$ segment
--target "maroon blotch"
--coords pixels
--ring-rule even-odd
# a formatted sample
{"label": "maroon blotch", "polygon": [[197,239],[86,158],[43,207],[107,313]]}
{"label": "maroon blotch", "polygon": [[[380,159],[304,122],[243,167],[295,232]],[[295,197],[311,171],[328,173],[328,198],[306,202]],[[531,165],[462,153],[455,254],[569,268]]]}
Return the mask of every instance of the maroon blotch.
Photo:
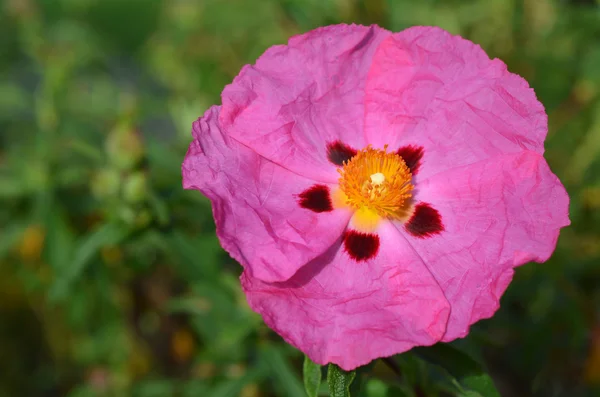
{"label": "maroon blotch", "polygon": [[324,212],[328,212],[333,210],[333,208],[328,187],[324,185],[315,185],[310,188],[299,194],[298,197],[300,206],[306,209],[311,210],[318,213]]}
{"label": "maroon blotch", "polygon": [[338,166],[343,166],[345,161],[347,161],[357,154],[356,150],[343,143],[339,141],[336,141],[331,143],[327,144],[327,151],[328,159],[334,164]]}
{"label": "maroon blotch", "polygon": [[374,257],[377,253],[379,248],[380,242],[378,235],[369,233],[365,233],[353,230],[348,230],[344,233],[343,240],[345,250],[350,256],[350,257],[358,262],[367,260]]}
{"label": "maroon blotch", "polygon": [[441,233],[444,229],[440,213],[429,204],[427,203],[419,203],[415,208],[414,213],[405,225],[406,230],[413,236],[421,238],[426,238]]}
{"label": "maroon blotch", "polygon": [[403,158],[403,159],[413,175],[416,174],[421,164],[421,160],[423,156],[424,151],[423,147],[409,145],[399,148],[396,153]]}

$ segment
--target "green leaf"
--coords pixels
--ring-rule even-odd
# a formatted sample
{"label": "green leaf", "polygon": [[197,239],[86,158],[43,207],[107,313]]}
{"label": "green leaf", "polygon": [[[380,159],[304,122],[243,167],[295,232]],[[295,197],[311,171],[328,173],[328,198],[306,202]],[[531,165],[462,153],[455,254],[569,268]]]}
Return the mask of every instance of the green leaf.
{"label": "green leaf", "polygon": [[[431,363],[442,367],[448,374],[454,378],[459,385],[471,391],[471,394],[467,391],[463,392],[463,395],[473,397],[480,395],[483,397],[501,397],[494,384],[492,379],[478,363],[466,354],[452,346],[445,344],[439,343],[429,347],[421,347],[413,349],[413,352],[425,360]],[[472,394],[476,392],[479,394]]]}
{"label": "green leaf", "polygon": [[179,231],[175,231],[166,237],[167,242],[173,256],[176,259],[174,264],[179,266],[178,271],[189,280],[198,280],[215,279],[220,270],[217,258],[222,252],[217,238],[214,233],[209,233],[198,236],[191,237]]}
{"label": "green leaf", "polygon": [[383,381],[379,379],[374,378],[366,382],[366,395],[369,397],[387,397],[389,388],[387,384]]}
{"label": "green leaf", "polygon": [[269,367],[270,371],[273,375],[275,380],[283,392],[281,395],[292,397],[306,397],[301,383],[280,348],[275,346],[268,346],[262,349],[262,357],[264,361]]}
{"label": "green leaf", "polygon": [[120,225],[116,224],[108,223],[93,231],[83,238],[78,245],[68,266],[64,271],[62,275],[52,287],[49,295],[51,300],[59,299],[67,295],[72,283],[75,282],[84,271],[86,267],[102,247],[119,243],[127,236],[128,231]]}
{"label": "green leaf", "polygon": [[309,397],[317,397],[321,381],[321,366],[313,362],[306,356],[304,357],[303,372],[303,377],[304,385],[306,392]]}
{"label": "green leaf", "polygon": [[26,186],[24,186],[23,181],[18,179],[19,178],[4,176],[0,176],[0,197],[3,199],[15,198],[21,196],[27,192]]}
{"label": "green leaf", "polygon": [[259,365],[251,369],[239,378],[229,379],[219,383],[208,393],[203,395],[214,397],[239,397],[241,392],[246,385],[259,380],[262,379],[265,374],[265,369]]}
{"label": "green leaf", "polygon": [[174,383],[168,380],[158,379],[154,379],[152,380],[148,380],[138,384],[133,393],[135,397],[156,397],[169,396],[173,395],[174,387]]}
{"label": "green leaf", "polygon": [[343,370],[335,364],[329,364],[327,378],[331,397],[350,397],[350,387],[356,375],[356,371],[350,371],[348,372]]}
{"label": "green leaf", "polygon": [[61,279],[66,270],[74,251],[76,237],[75,233],[67,222],[67,214],[59,207],[53,211],[49,210],[42,210],[47,213],[44,218],[47,231],[45,247],[45,258],[57,276]]}
{"label": "green leaf", "polygon": [[22,222],[16,222],[12,224],[5,227],[0,233],[0,260],[3,259],[18,242],[22,237],[26,229],[26,225]]}
{"label": "green leaf", "polygon": [[477,392],[471,391],[467,391],[459,394],[458,397],[487,397]]}
{"label": "green leaf", "polygon": [[166,202],[161,199],[158,195],[154,194],[149,194],[149,203],[154,211],[157,219],[160,225],[167,225],[169,221],[170,216],[169,212],[169,208]]}

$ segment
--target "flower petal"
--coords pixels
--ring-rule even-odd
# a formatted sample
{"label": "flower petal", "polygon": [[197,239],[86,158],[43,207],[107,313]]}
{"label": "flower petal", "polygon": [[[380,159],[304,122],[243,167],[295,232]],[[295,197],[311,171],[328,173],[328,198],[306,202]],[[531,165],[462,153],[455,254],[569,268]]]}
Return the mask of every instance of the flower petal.
{"label": "flower petal", "polygon": [[240,277],[251,308],[263,316],[266,323],[287,341],[304,352],[318,364],[335,363],[347,371],[367,363],[376,358],[403,352],[417,345],[431,345],[440,339],[444,333],[449,312],[449,305],[439,287],[421,260],[394,227],[386,221],[377,231],[380,241],[379,251],[374,258],[363,261],[353,260],[341,246],[341,239],[336,242],[327,253],[311,262],[285,283],[267,283],[259,281],[246,272]]}
{"label": "flower petal", "polygon": [[364,90],[366,78],[376,46],[390,33],[376,26],[336,25],[318,29],[291,39],[287,45],[271,47],[252,65],[245,66],[232,84],[226,87],[222,95],[223,104],[220,119],[222,125],[232,137],[268,159],[296,173],[323,182],[336,182],[339,176],[335,170],[336,166],[328,160],[327,146],[338,141],[358,149],[365,146],[363,129],[364,119]]}
{"label": "flower petal", "polygon": [[242,264],[248,274],[265,281],[284,281],[293,275],[298,269],[323,252],[337,239],[341,236],[351,215],[342,209],[323,213],[301,207],[299,195],[312,187],[314,182],[291,172],[258,155],[248,148],[223,134],[218,121],[219,107],[214,106],[201,118],[194,123],[193,130],[194,140],[190,146],[182,167],[183,184],[186,189],[198,189],[211,200],[218,236],[223,247],[231,256]]}
{"label": "flower petal", "polygon": [[343,241],[344,249],[346,252],[354,261],[359,262],[374,258],[378,252],[380,244],[379,236],[374,233],[367,233],[354,230],[347,230],[343,236]]}
{"label": "flower petal", "polygon": [[[444,231],[426,238],[405,233],[406,238],[422,258],[444,291],[446,297],[451,304],[452,310],[444,341],[449,341],[466,335],[471,324],[481,319],[490,317],[498,308],[500,298],[512,277],[514,267],[531,261],[544,262],[550,257],[555,247],[560,229],[570,223],[568,216],[568,197],[558,178],[553,174],[542,156],[531,151],[498,157],[436,175],[419,186],[418,199],[431,203],[441,215],[444,225]],[[398,225],[399,230],[405,230]]]}
{"label": "flower petal", "polygon": [[544,149],[543,144],[547,131],[547,117],[542,105],[524,79],[507,71],[506,65],[498,59],[491,60],[479,46],[458,36],[454,36],[441,29],[432,27],[414,27],[390,36],[383,41],[376,52],[368,77],[365,99],[365,131],[368,143],[378,147],[388,144],[392,150],[409,145],[423,146],[423,154],[417,179],[421,181],[434,174],[503,154],[529,150],[542,154]]}
{"label": "flower petal", "polygon": [[327,148],[327,156],[330,162],[335,165],[339,167],[343,166],[345,162],[350,160],[357,154],[357,150],[339,141],[336,141],[328,143]]}
{"label": "flower petal", "polygon": [[302,192],[298,196],[298,202],[301,207],[318,213],[334,211],[329,187],[325,185],[315,185]]}
{"label": "flower petal", "polygon": [[411,216],[404,223],[405,230],[409,232],[412,236],[422,238],[427,238],[444,231],[443,222],[439,213],[437,210],[427,203],[421,202],[414,206]]}

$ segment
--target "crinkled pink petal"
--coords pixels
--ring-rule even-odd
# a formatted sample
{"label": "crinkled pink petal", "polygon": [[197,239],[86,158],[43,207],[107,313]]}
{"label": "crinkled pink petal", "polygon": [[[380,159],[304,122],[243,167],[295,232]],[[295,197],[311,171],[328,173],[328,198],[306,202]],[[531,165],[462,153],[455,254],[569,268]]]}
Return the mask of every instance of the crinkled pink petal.
{"label": "crinkled pink petal", "polygon": [[374,359],[403,352],[415,346],[430,345],[438,341],[444,334],[449,311],[449,306],[440,288],[421,259],[390,223],[385,223],[378,231],[381,242],[380,250],[375,258],[359,263],[350,259],[338,242],[324,255],[311,262],[285,283],[265,283],[244,272],[241,279],[250,306],[264,317],[265,322],[288,342],[303,351],[318,364],[335,363],[346,370],[351,370]]}
{"label": "crinkled pink petal", "polygon": [[445,296],[451,304],[451,314],[443,341],[449,341],[466,335],[471,324],[481,319],[490,317],[498,308],[500,298],[512,278],[513,268],[531,261],[543,262],[549,258],[555,248],[560,228],[569,225],[568,211],[569,199],[564,188],[556,176],[552,173],[543,157],[533,151],[524,153],[504,155],[438,174],[419,184],[416,200],[430,203],[441,215],[445,231],[432,237],[421,239],[405,233],[407,240],[419,255],[444,291]]}
{"label": "crinkled pink petal", "polygon": [[[516,267],[530,261],[546,261],[554,250],[560,228],[569,224],[567,194],[542,157],[548,117],[524,79],[509,72],[500,60],[490,60],[479,46],[435,27],[415,27],[393,35],[378,27],[336,25],[316,30],[291,39],[288,45],[272,47],[252,66],[246,66],[223,93],[223,107],[213,107],[194,126],[194,138],[183,165],[184,187],[199,189],[212,201],[218,236],[224,248],[245,267],[241,280],[250,305],[277,332],[319,364],[334,363],[349,371],[378,357],[393,355],[414,347],[465,336],[471,323],[493,315]],[[368,144],[389,149],[404,157],[413,173],[415,211],[407,223],[383,221],[377,231],[379,237],[357,233],[343,235],[350,216],[346,210],[333,210],[327,194],[338,180],[337,164]]]}
{"label": "crinkled pink petal", "polygon": [[334,167],[327,159],[326,147],[328,143],[339,140],[352,147],[365,147],[363,130],[364,112],[364,90],[366,78],[375,51],[379,43],[391,33],[376,26],[337,25],[318,29],[291,39],[289,44],[271,47],[257,61],[254,66],[245,66],[232,84],[226,87],[222,95],[223,104],[220,116],[221,122],[228,134],[266,158],[296,173],[318,181],[336,182],[339,176]]}
{"label": "crinkled pink petal", "polygon": [[218,122],[219,107],[214,106],[201,118],[194,123],[193,130],[194,140],[190,145],[182,167],[184,188],[199,190],[211,200],[218,236],[223,247],[235,259],[243,265],[247,273],[258,279],[271,282],[287,280],[302,266],[325,251],[340,236],[348,222],[349,216],[346,212],[340,211],[317,213],[301,208],[295,197],[315,183],[291,172],[258,155],[252,150],[225,135]]}
{"label": "crinkled pink petal", "polygon": [[507,71],[506,65],[498,59],[491,60],[478,45],[436,27],[414,27],[387,37],[377,49],[368,77],[365,101],[365,129],[368,142],[377,147],[389,144],[392,149],[406,145],[416,145],[424,147],[424,155],[417,180],[421,181],[434,174],[506,153],[512,153],[528,150],[543,154],[543,144],[547,131],[547,117],[542,105],[524,79]]}

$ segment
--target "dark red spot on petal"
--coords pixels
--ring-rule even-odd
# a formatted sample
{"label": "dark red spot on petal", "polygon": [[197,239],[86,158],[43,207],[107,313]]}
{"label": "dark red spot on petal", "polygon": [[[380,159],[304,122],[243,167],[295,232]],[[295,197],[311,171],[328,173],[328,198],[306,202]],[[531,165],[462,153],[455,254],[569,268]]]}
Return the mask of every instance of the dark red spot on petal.
{"label": "dark red spot on petal", "polygon": [[344,162],[349,160],[358,153],[356,150],[346,145],[339,141],[331,142],[327,146],[328,159],[334,164],[339,166],[343,166]]}
{"label": "dark red spot on petal", "polygon": [[345,251],[350,255],[350,257],[357,261],[364,261],[374,257],[377,253],[379,248],[380,242],[378,235],[375,234],[359,232],[354,230],[347,230],[344,234],[343,239]]}
{"label": "dark red spot on petal", "polygon": [[426,203],[419,203],[415,208],[414,213],[405,225],[406,230],[415,237],[424,238],[429,237],[442,232],[445,229],[442,223],[441,216],[438,211]]}
{"label": "dark red spot on petal", "polygon": [[413,175],[416,174],[420,166],[421,160],[423,156],[424,150],[423,148],[417,146],[410,145],[399,148],[396,153],[401,156],[410,170]]}
{"label": "dark red spot on petal", "polygon": [[315,185],[298,195],[298,197],[300,206],[318,213],[324,212],[328,212],[333,210],[333,208],[328,187],[324,185]]}

